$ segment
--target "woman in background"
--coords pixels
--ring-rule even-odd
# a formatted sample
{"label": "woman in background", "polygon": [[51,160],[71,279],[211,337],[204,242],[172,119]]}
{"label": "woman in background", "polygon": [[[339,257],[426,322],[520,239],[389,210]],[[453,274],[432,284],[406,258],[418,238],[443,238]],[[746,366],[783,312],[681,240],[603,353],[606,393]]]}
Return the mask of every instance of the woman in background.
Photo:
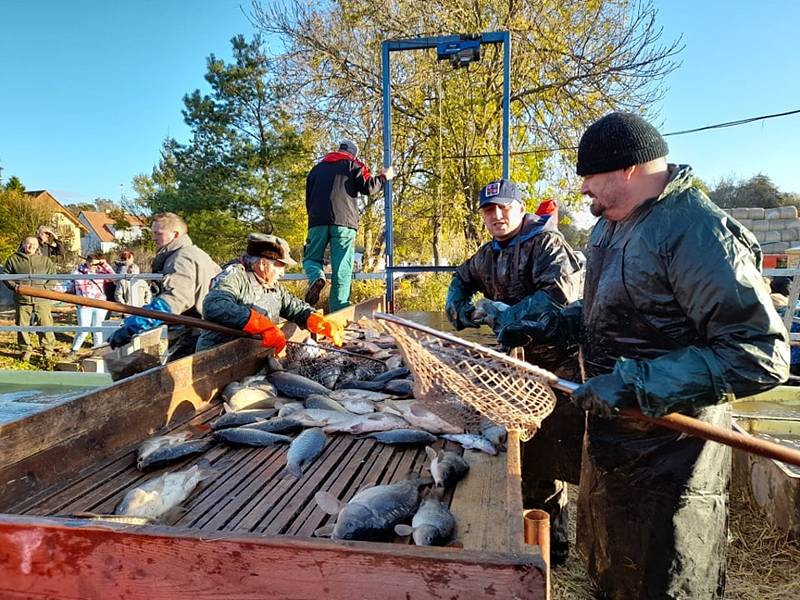
{"label": "woman in background", "polygon": [[[89,254],[83,262],[72,273],[93,275],[102,274],[114,274],[114,269],[106,262],[101,252],[94,252]],[[104,288],[105,279],[74,279],[74,290],[76,295],[95,299],[106,300]],[[82,306],[77,307],[78,327],[92,327],[101,326],[108,310],[104,309]],[[88,333],[84,331],[77,334],[74,339],[71,352],[67,359],[75,359]],[[93,348],[103,344],[103,331],[93,331]]]}

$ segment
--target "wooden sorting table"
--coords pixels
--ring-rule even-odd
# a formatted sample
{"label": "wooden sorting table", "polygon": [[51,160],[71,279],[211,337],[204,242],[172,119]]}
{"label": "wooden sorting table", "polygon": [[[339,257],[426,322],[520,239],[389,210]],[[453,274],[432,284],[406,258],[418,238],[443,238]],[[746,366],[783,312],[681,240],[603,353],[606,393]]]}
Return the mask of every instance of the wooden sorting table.
{"label": "wooden sorting table", "polygon": [[[134,526],[72,518],[75,512],[110,513],[128,489],[160,472],[144,474],[135,469],[135,451],[140,442],[155,433],[189,429],[195,437],[209,434],[207,423],[221,411],[213,399],[226,383],[257,372],[266,356],[256,341],[238,340],[139,374],[27,418],[0,425],[0,598],[188,598],[387,599],[402,598],[546,598],[547,569],[536,547],[523,544],[518,440],[509,439],[508,452],[495,457],[467,450],[470,473],[447,498],[458,523],[457,547],[433,548],[413,546],[403,537],[393,543],[339,542],[311,537],[316,529],[334,519],[317,508],[313,494],[324,489],[346,502],[364,485],[389,483],[423,471],[428,461],[422,448],[398,448],[346,435],[330,436],[325,451],[298,480],[280,478],[287,448],[237,448],[218,443],[204,454],[213,469],[176,515],[161,525]],[[369,303],[348,309],[355,318],[376,307]],[[170,471],[199,460],[195,457],[169,467]]]}

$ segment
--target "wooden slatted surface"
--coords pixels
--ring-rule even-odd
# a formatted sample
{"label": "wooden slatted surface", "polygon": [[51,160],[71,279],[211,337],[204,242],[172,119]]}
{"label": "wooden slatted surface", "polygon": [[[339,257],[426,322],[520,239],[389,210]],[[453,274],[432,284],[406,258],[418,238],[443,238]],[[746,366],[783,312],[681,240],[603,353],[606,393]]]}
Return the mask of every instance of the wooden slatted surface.
{"label": "wooden slatted surface", "polygon": [[[348,435],[330,435],[326,446],[320,457],[305,469],[303,477],[298,480],[280,477],[286,462],[287,445],[260,448],[238,447],[218,443],[202,456],[191,457],[158,471],[143,473],[135,468],[136,446],[128,448],[93,469],[86,469],[43,497],[17,507],[16,513],[40,516],[65,516],[85,512],[110,515],[127,491],[168,470],[180,470],[204,458],[212,465],[211,476],[200,484],[181,509],[167,519],[165,524],[204,532],[215,531],[244,532],[309,538],[319,528],[334,521],[335,517],[322,513],[313,498],[318,491],[327,491],[345,503],[366,486],[391,483],[404,479],[410,473],[429,476],[429,462],[423,447],[402,447],[386,445],[369,438],[361,439]],[[202,433],[204,425],[220,411],[215,407],[170,430],[175,432],[189,429],[195,437],[209,437],[211,432]],[[468,451],[467,459],[478,467],[476,475],[481,477],[491,463],[502,474],[504,457],[479,457]],[[485,523],[487,514],[479,513],[488,506],[480,499],[473,514],[465,513],[462,517]],[[476,523],[459,523],[459,530],[469,534],[481,526]],[[459,445],[439,441],[437,447],[460,451]],[[495,510],[505,499],[498,494]],[[449,503],[454,496],[451,490],[444,498]],[[409,538],[396,538],[397,543],[409,543]],[[461,506],[467,499],[458,499],[453,506]],[[490,478],[489,485],[497,484],[497,478]]]}

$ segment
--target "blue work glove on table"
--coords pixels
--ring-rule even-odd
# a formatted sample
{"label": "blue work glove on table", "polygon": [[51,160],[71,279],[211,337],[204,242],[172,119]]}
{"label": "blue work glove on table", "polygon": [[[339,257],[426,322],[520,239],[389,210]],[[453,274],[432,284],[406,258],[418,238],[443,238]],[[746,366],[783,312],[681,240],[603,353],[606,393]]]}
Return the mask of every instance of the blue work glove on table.
{"label": "blue work glove on table", "polygon": [[[122,326],[109,337],[109,343],[112,348],[117,348],[131,342],[132,338],[136,335],[144,331],[152,329],[161,325],[164,321],[134,315],[126,318],[123,322]],[[167,302],[160,298],[157,298],[150,303],[143,306],[142,308],[171,314],[171,310]]]}
{"label": "blue work glove on table", "polygon": [[625,383],[615,369],[613,373],[596,376],[591,378],[572,393],[571,400],[578,407],[595,415],[603,417],[609,417],[617,415],[621,409],[637,407],[636,395],[633,386]]}

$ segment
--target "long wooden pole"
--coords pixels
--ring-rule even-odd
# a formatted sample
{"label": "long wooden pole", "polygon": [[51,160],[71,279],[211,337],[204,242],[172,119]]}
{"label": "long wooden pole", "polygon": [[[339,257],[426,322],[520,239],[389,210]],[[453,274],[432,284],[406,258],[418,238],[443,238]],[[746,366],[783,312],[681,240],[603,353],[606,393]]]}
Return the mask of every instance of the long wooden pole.
{"label": "long wooden pole", "polygon": [[[673,413],[657,418],[648,417],[635,409],[626,409],[620,412],[624,416],[707,440],[713,441],[752,453],[800,467],[800,452],[753,436],[711,425],[701,420],[677,413]],[[536,377],[548,379],[547,384],[571,395],[579,385],[573,382],[559,378],[540,368],[515,358],[458,337],[389,314],[377,313],[375,317],[406,327],[417,330],[459,346],[465,347],[485,356],[505,361],[530,372]]]}
{"label": "long wooden pole", "polygon": [[36,288],[26,285],[17,285],[15,289],[18,294],[48,299],[97,308],[159,320],[168,323],[209,330],[236,337],[255,337],[243,331],[227,327],[207,320],[161,312],[110,301],[90,298],[40,288]]}

